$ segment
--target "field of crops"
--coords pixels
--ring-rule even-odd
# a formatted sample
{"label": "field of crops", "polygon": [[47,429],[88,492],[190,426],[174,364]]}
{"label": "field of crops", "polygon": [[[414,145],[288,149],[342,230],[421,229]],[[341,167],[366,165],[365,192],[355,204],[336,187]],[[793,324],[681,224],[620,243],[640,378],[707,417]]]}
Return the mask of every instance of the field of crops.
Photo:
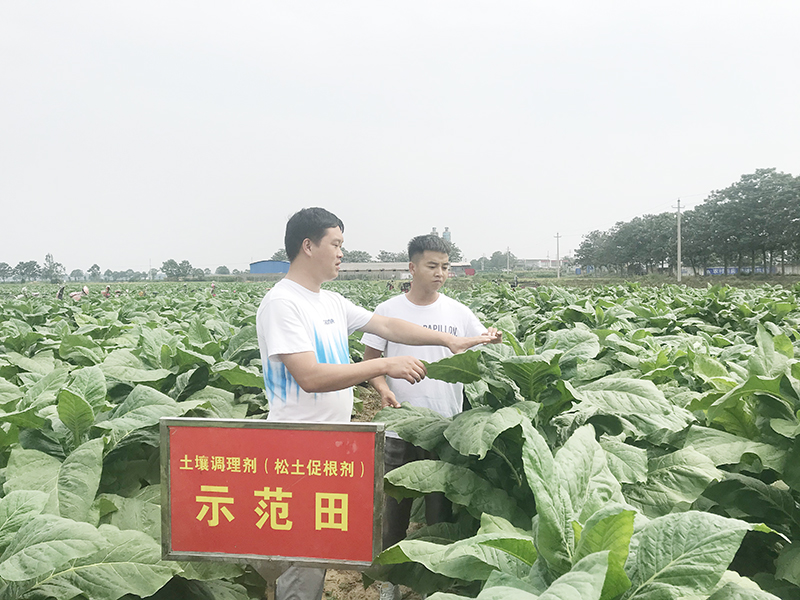
{"label": "field of crops", "polygon": [[[451,420],[410,406],[378,414],[407,440],[437,453],[439,460],[408,464],[387,476],[387,491],[404,497],[443,491],[455,503],[455,522],[419,528],[406,540],[383,553],[368,575],[405,584],[435,600],[469,597],[510,600],[800,599],[800,421],[800,331],[799,288],[707,288],[608,286],[578,291],[553,286],[512,290],[504,285],[487,284],[452,294],[505,332],[505,344],[471,351],[429,367],[429,376],[465,383],[472,409]],[[255,312],[267,284],[229,284],[212,295],[207,286],[163,285],[133,288],[119,297],[102,297],[99,286],[80,300],[57,300],[54,286],[0,286],[0,463],[3,487],[0,502],[0,600],[19,598],[160,598],[243,600],[262,597],[264,584],[255,572],[240,565],[161,562],[158,418],[165,416],[263,418],[267,410],[255,331]],[[388,293],[381,284],[350,282],[331,285],[369,309]]]}

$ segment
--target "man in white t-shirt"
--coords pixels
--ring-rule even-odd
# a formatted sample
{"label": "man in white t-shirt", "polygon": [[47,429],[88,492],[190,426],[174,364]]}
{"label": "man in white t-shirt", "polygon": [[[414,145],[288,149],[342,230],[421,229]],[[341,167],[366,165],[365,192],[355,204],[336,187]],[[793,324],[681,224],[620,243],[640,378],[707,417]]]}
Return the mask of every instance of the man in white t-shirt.
{"label": "man in white t-shirt", "polygon": [[[426,371],[420,360],[410,356],[397,356],[353,363],[349,361],[348,336],[356,330],[372,333],[393,341],[411,345],[444,345],[454,354],[475,345],[494,341],[490,334],[465,338],[425,328],[397,319],[375,314],[357,306],[337,293],[321,289],[321,284],[336,278],[342,258],[344,224],[339,218],[323,208],[305,208],[291,217],[286,225],[285,246],[291,264],[287,275],[266,294],[257,311],[257,331],[267,395],[270,406],[268,421],[349,422],[353,403],[352,386],[379,376],[388,376],[414,385],[424,379]],[[277,581],[277,600],[318,600],[322,597],[325,569],[290,567]]]}
{"label": "man in white t-shirt", "polygon": [[[409,291],[381,303],[375,310],[375,314],[398,318],[415,323],[429,329],[465,337],[486,334],[495,342],[501,342],[501,334],[494,328],[487,330],[469,308],[438,292],[448,277],[449,265],[449,244],[434,234],[415,237],[409,243],[408,250],[412,280]],[[401,379],[379,376],[369,381],[380,394],[383,407],[399,407],[401,402],[431,409],[446,417],[451,417],[461,412],[463,403],[463,385],[428,379],[415,385]],[[368,360],[406,355],[411,355],[428,362],[433,362],[453,355],[447,348],[440,346],[410,346],[386,340],[372,333],[365,333],[362,340],[365,345],[364,360]],[[383,549],[385,549],[405,538],[412,506],[412,498],[399,501],[387,496],[384,508]],[[433,458],[432,454],[403,440],[395,432],[387,431],[384,460],[386,472],[414,460]],[[430,494],[426,496],[426,520],[428,525],[447,520],[450,515],[450,504],[442,494]],[[381,599],[400,598],[399,588],[385,583],[381,590]]]}

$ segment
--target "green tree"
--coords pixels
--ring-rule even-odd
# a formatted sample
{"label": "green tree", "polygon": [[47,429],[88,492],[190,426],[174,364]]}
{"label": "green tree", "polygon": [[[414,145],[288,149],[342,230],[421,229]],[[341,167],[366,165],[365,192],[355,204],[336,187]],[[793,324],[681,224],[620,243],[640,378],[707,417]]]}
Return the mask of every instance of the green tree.
{"label": "green tree", "polygon": [[289,261],[288,256],[284,248],[280,248],[271,256],[270,260],[275,261]]}
{"label": "green tree", "polygon": [[4,262],[0,262],[0,278],[4,281],[12,276],[13,270],[8,264]]}
{"label": "green tree", "polygon": [[203,269],[199,268],[196,268],[192,269],[191,274],[192,278],[198,280],[204,280],[205,278],[205,273]]}
{"label": "green tree", "polygon": [[13,268],[12,275],[22,283],[35,279],[40,276],[41,268],[37,261],[21,261]]}
{"label": "green tree", "polygon": [[173,259],[170,259],[162,263],[161,270],[166,276],[169,279],[173,279],[177,280],[180,275],[180,268],[177,262]]}
{"label": "green tree", "polygon": [[375,259],[379,262],[408,262],[408,256],[407,249],[399,252],[390,252],[383,250],[381,250]]}
{"label": "green tree", "polygon": [[41,278],[52,283],[58,283],[64,279],[66,275],[66,271],[62,264],[55,261],[52,254],[47,253],[42,267],[41,274]]}
{"label": "green tree", "polygon": [[458,246],[451,242],[449,245],[450,250],[449,253],[449,258],[451,263],[460,262],[463,260],[463,254],[461,250]]}
{"label": "green tree", "polygon": [[183,260],[178,266],[179,272],[179,277],[188,277],[192,274],[193,270],[191,263],[187,260]]}
{"label": "green tree", "polygon": [[76,281],[83,280],[84,278],[84,273],[82,270],[78,269],[74,269],[70,274],[69,276],[72,281]]}
{"label": "green tree", "polygon": [[100,279],[101,270],[99,266],[95,263],[87,270],[87,274],[88,274],[91,280],[96,281]]}
{"label": "green tree", "polygon": [[228,275],[231,273],[230,272],[227,266],[220,266],[215,270],[215,274],[220,275]]}
{"label": "green tree", "polygon": [[343,256],[342,263],[367,263],[372,262],[372,256],[367,252],[358,250],[350,251],[346,249],[343,249]]}

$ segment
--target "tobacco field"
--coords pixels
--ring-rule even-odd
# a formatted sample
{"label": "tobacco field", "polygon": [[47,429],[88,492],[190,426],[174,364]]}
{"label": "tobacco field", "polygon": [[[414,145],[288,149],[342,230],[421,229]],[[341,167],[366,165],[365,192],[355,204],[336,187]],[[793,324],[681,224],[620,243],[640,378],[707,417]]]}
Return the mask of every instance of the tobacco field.
{"label": "tobacco field", "polygon": [[[386,491],[399,497],[442,491],[454,504],[454,522],[417,528],[407,539],[382,553],[365,577],[405,584],[433,600],[465,598],[524,600],[800,599],[800,308],[800,288],[644,287],[632,283],[581,290],[553,286],[519,289],[489,283],[449,293],[472,308],[484,323],[504,330],[504,343],[476,349],[429,366],[429,377],[463,382],[471,409],[450,420],[411,406],[379,412],[378,419],[439,458],[406,465],[386,475]],[[0,286],[0,598],[244,600],[263,596],[264,580],[245,565],[160,561],[159,418],[166,416],[265,418],[267,409],[255,330],[255,314],[266,284],[229,284],[214,297],[208,289],[164,284],[105,299],[97,288],[78,301],[55,299],[55,286]],[[371,309],[388,294],[381,283],[343,282],[330,285],[363,306]],[[359,343],[351,344],[351,357],[360,360]]]}

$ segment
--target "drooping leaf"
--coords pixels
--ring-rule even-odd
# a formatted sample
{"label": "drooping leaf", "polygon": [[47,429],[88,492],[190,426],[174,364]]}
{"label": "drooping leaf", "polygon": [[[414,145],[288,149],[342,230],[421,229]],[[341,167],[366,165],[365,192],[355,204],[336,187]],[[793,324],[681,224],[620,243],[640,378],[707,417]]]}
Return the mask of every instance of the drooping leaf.
{"label": "drooping leaf", "polygon": [[633,586],[622,596],[623,600],[654,600],[664,598],[679,598],[710,593],[725,572],[749,527],[747,523],[707,513],[691,511],[666,515],[651,521],[632,536],[637,548],[626,570]]}

